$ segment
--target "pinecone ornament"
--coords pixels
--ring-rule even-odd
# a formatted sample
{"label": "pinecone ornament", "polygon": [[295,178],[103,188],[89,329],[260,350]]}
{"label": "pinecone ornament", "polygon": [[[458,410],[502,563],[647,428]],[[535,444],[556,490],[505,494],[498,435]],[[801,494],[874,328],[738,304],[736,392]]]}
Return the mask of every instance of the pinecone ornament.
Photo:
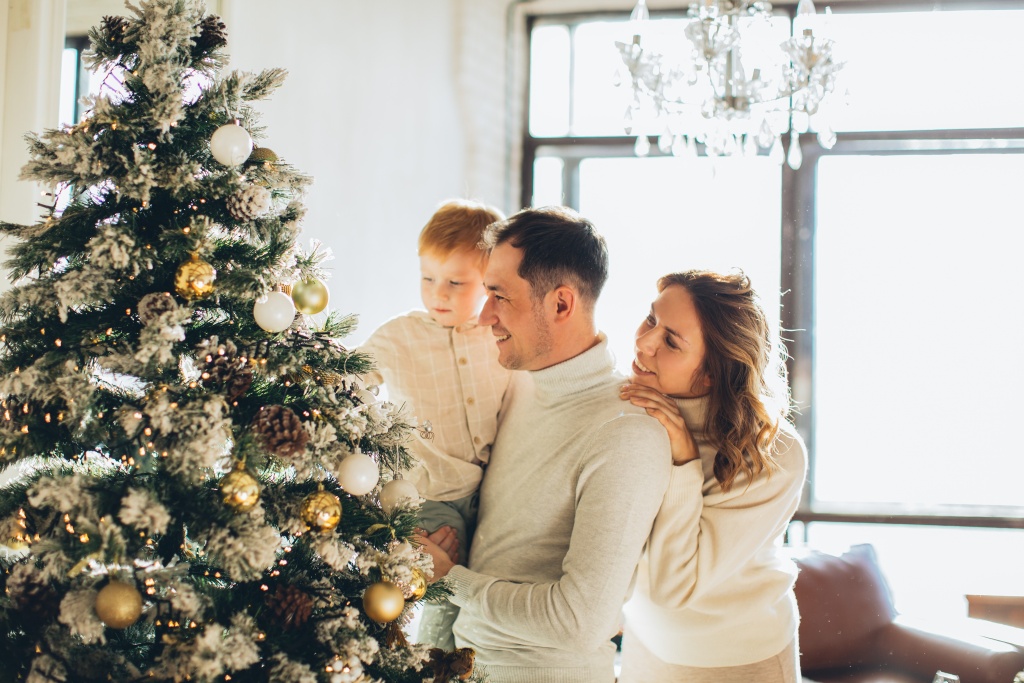
{"label": "pinecone ornament", "polygon": [[122,45],[124,42],[124,37],[128,27],[129,23],[126,18],[119,16],[108,16],[103,16],[102,23],[102,32],[110,43],[114,45]]}
{"label": "pinecone ornament", "polygon": [[471,648],[458,648],[448,653],[440,648],[431,648],[428,652],[429,659],[427,660],[425,669],[434,676],[433,683],[447,683],[453,678],[466,681],[472,674],[475,662],[475,650]]}
{"label": "pinecone ornament", "polygon": [[148,325],[155,321],[164,313],[176,310],[178,308],[178,304],[169,292],[152,292],[143,296],[138,303],[137,309],[140,320],[144,325]]}
{"label": "pinecone ornament", "polygon": [[219,17],[212,15],[205,16],[199,25],[200,30],[200,34],[193,39],[194,45],[191,51],[193,58],[199,58],[209,53],[217,48],[227,44],[225,31],[226,27]]}
{"label": "pinecone ornament", "polygon": [[302,627],[308,620],[311,615],[313,604],[313,598],[296,586],[288,585],[279,585],[273,593],[268,595],[266,601],[269,607],[282,623],[284,629],[297,629]]}
{"label": "pinecone ornament", "polygon": [[216,389],[224,389],[229,403],[238,399],[251,387],[253,380],[253,375],[245,359],[239,356],[236,346],[229,340],[208,352],[204,358],[204,363],[201,376],[204,386]]}
{"label": "pinecone ornament", "polygon": [[286,407],[278,405],[263,406],[258,413],[253,423],[255,433],[264,446],[269,452],[282,458],[292,457],[303,452],[310,436],[304,428],[301,421],[294,411]]}
{"label": "pinecone ornament", "polygon": [[34,580],[26,565],[18,565],[25,570],[13,570],[7,584],[7,588],[14,606],[20,614],[24,625],[28,628],[40,631],[55,620],[59,612],[61,598],[53,586],[46,582]]}
{"label": "pinecone ornament", "polygon": [[267,213],[271,207],[271,192],[266,188],[259,185],[246,185],[227,198],[226,206],[232,217],[239,221],[248,221]]}

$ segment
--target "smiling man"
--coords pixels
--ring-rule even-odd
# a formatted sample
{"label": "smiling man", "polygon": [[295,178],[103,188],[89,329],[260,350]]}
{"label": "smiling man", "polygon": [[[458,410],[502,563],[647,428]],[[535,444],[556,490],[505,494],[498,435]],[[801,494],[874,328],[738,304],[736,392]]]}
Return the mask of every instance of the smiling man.
{"label": "smiling man", "polygon": [[612,637],[617,633],[621,609],[667,484],[671,463],[665,430],[642,410],[619,400],[618,390],[624,378],[616,374],[605,336],[597,330],[593,310],[608,273],[607,247],[591,223],[568,208],[527,209],[489,228],[485,239],[491,253],[483,280],[489,294],[478,322],[492,327],[502,367],[515,370],[503,406],[489,466],[481,489],[478,525],[467,566],[456,565],[429,539],[424,543],[435,559],[435,580],[447,574],[454,593],[451,601],[462,608],[454,630],[458,646],[472,647],[494,683],[611,683],[614,679]]}

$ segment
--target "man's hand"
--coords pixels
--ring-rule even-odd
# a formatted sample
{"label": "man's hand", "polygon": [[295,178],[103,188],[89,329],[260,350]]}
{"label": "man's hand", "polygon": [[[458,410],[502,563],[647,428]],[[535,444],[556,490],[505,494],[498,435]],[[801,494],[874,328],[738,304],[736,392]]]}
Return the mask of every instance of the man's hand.
{"label": "man's hand", "polygon": [[446,576],[452,567],[459,562],[459,550],[457,533],[450,526],[444,525],[430,535],[421,529],[414,538],[433,559],[433,574],[428,580],[432,583]]}

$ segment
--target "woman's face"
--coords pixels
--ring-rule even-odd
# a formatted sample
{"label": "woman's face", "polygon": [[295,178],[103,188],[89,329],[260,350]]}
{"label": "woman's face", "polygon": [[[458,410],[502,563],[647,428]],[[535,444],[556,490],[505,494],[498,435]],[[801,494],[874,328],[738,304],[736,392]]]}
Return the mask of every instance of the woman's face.
{"label": "woman's face", "polygon": [[666,395],[681,398],[701,396],[708,392],[710,381],[701,371],[704,359],[705,349],[700,321],[692,297],[684,287],[677,285],[670,285],[661,292],[652,304],[650,314],[640,325],[635,336],[635,356],[632,366],[632,382],[652,388]]}

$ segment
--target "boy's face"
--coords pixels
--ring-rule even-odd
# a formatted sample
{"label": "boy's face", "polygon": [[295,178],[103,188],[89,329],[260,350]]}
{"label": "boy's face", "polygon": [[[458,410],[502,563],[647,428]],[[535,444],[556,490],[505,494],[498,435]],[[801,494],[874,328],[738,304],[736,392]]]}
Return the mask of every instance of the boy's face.
{"label": "boy's face", "polygon": [[420,256],[421,276],[421,296],[423,304],[434,321],[445,327],[453,327],[475,319],[486,296],[481,269],[481,252],[474,250],[461,250],[444,256],[428,253]]}

